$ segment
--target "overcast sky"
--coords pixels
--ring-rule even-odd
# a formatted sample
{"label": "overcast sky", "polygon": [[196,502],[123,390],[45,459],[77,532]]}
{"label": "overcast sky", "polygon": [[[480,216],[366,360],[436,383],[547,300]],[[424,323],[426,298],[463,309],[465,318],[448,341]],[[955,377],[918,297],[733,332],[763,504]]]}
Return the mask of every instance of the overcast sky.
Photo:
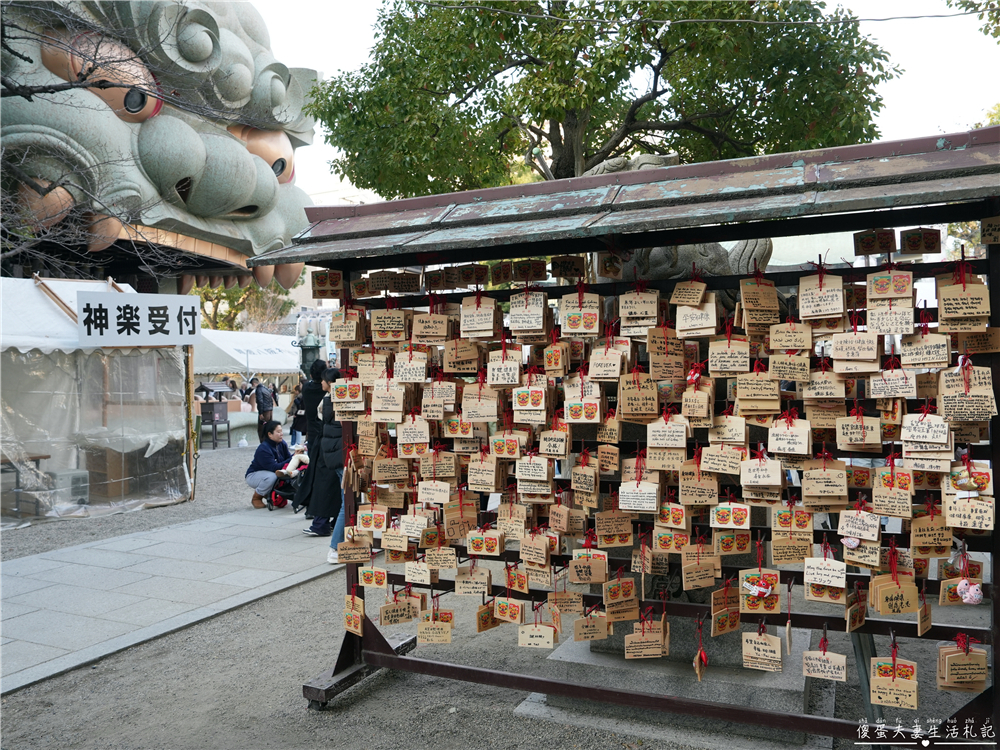
{"label": "overcast sky", "polygon": [[[980,32],[976,16],[952,18],[897,20],[862,24],[862,30],[890,53],[891,61],[904,69],[901,77],[881,86],[885,107],[877,120],[883,141],[962,131],[985,119],[985,111],[1000,100],[1000,44]],[[341,69],[354,70],[367,61],[379,0],[328,3],[281,0],[253,0],[268,26],[274,55],[287,66],[317,69],[326,77]],[[325,145],[318,125],[315,145],[296,151],[296,184],[312,195],[338,190],[339,180],[329,172],[327,163],[333,156],[333,149]],[[847,0],[843,3],[861,18],[955,13],[943,0]]]}

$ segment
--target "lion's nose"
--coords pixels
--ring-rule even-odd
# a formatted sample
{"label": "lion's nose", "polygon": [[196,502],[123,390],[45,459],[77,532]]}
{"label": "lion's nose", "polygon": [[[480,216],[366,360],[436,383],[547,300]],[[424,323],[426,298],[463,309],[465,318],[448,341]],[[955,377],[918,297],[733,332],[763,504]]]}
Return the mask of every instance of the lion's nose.
{"label": "lion's nose", "polygon": [[143,122],[138,139],[138,151],[143,168],[165,198],[195,215],[205,217],[224,217],[235,220],[256,218],[270,211],[277,201],[278,182],[270,166],[250,153],[241,141],[228,135],[199,133],[178,117],[162,116]]}
{"label": "lion's nose", "polygon": [[246,143],[248,151],[268,164],[278,180],[279,184],[289,183],[294,178],[294,151],[289,138],[284,132],[262,130],[249,126],[236,125],[228,127],[228,131]]}

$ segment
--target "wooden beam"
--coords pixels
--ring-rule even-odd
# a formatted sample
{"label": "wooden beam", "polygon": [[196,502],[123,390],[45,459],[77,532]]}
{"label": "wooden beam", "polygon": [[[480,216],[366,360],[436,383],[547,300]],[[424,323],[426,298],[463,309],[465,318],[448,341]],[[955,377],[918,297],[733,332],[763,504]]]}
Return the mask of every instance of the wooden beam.
{"label": "wooden beam", "polygon": [[76,312],[52,289],[46,283],[43,279],[36,274],[32,274],[32,277],[38,287],[72,320],[74,324],[78,323],[78,318]]}

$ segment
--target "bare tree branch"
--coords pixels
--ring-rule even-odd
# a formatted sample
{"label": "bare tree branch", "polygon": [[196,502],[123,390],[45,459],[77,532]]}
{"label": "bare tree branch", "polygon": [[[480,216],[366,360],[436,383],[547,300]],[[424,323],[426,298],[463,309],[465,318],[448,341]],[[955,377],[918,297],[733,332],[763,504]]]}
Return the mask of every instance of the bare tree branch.
{"label": "bare tree branch", "polygon": [[[541,139],[548,136],[534,125],[522,123],[519,118],[505,113],[504,116],[523,133],[529,144],[525,154],[524,161],[526,165],[543,176],[547,180],[555,179],[549,165],[540,153],[536,155],[533,151],[537,148],[541,150]],[[534,136],[532,132],[538,132],[538,137]]]}
{"label": "bare tree branch", "polygon": [[630,129],[642,107],[669,92],[669,87],[659,87],[660,75],[662,70],[666,63],[674,54],[683,49],[685,44],[666,50],[661,48],[658,60],[651,67],[653,74],[653,79],[649,92],[635,99],[630,105],[618,128],[605,142],[586,163],[586,169],[590,169],[610,157],[612,153],[621,143],[629,133],[634,131]]}
{"label": "bare tree branch", "polygon": [[[106,266],[122,250],[111,248],[94,253],[88,248],[97,236],[92,227],[96,218],[103,215],[112,217],[130,225],[128,251],[142,267],[153,275],[181,267],[180,257],[174,249],[160,246],[140,228],[131,223],[134,219],[120,209],[107,204],[102,197],[111,187],[101,181],[102,169],[116,162],[109,162],[67,171],[50,182],[33,178],[26,168],[40,155],[36,148],[16,151],[5,147],[0,152],[3,173],[16,178],[16,184],[0,183],[0,261],[26,266],[46,268],[56,274],[84,277],[96,277],[102,274],[88,270]],[[86,198],[65,207],[65,216],[38,217],[17,192],[18,183],[42,199],[50,195],[59,187]],[[159,200],[136,209],[152,208]]]}
{"label": "bare tree branch", "polygon": [[8,28],[6,23],[0,24],[0,48],[7,52],[16,58],[29,64],[33,64],[35,62],[30,57],[12,48],[8,43]]}
{"label": "bare tree branch", "polygon": [[0,75],[0,98],[11,96],[18,96],[32,102],[34,96],[41,94],[48,94],[77,89],[97,89],[102,90],[118,88],[123,88],[127,89],[136,88],[151,96],[157,96],[158,92],[150,91],[131,83],[122,83],[99,79],[95,80],[81,80],[56,84],[34,85],[19,84],[7,77]]}
{"label": "bare tree branch", "polygon": [[738,107],[734,106],[718,112],[713,112],[690,116],[676,121],[633,121],[627,126],[622,126],[593,157],[587,160],[586,168],[590,169],[604,161],[617,152],[621,152],[620,146],[627,136],[640,132],[663,132],[687,130],[711,137],[714,136],[719,139],[719,144],[728,143],[742,152],[752,153],[753,144],[739,141],[718,130],[710,129],[694,124],[705,119],[723,119],[729,117]]}

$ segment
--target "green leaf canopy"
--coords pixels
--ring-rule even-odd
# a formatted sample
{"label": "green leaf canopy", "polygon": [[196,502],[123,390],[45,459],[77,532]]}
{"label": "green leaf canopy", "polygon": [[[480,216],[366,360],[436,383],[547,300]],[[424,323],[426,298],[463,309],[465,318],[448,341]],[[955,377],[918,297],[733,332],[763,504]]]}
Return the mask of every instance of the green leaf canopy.
{"label": "green leaf canopy", "polygon": [[326,140],[342,153],[331,165],[336,173],[389,199],[510,184],[512,165],[521,158],[549,179],[578,176],[611,157],[678,152],[682,163],[866,142],[879,136],[873,118],[883,105],[876,86],[897,74],[884,50],[860,34],[857,21],[841,7],[828,13],[820,2],[604,2],[597,0],[500,2],[388,0],[379,13],[370,61],[356,72],[342,72],[314,88],[310,113],[326,126]]}

